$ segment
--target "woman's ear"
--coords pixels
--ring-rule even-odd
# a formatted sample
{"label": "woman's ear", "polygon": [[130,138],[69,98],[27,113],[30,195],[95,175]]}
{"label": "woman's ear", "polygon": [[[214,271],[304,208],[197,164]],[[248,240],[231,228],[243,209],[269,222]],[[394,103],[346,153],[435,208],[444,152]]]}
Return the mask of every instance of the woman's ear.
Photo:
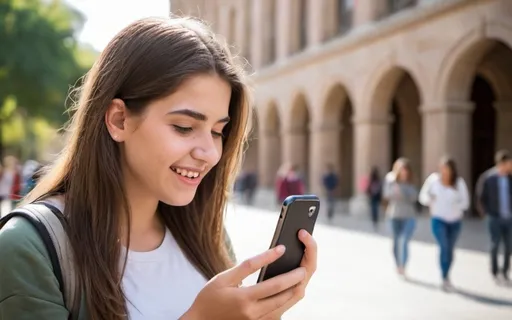
{"label": "woman's ear", "polygon": [[128,111],[125,104],[123,100],[117,98],[112,100],[109,106],[105,115],[105,123],[110,135],[114,141],[118,142],[122,142],[125,140],[128,133],[126,129],[126,122],[128,114]]}

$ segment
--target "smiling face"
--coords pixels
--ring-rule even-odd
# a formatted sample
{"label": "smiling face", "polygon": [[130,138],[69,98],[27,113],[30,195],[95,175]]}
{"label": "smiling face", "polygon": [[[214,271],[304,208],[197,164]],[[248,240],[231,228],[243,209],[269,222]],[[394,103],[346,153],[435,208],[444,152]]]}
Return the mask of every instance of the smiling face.
{"label": "smiling face", "polygon": [[183,206],[189,204],[194,198],[198,185],[204,177],[220,160],[223,152],[223,130],[229,119],[228,113],[231,96],[231,89],[228,83],[216,75],[197,75],[184,82],[175,93],[149,104],[141,116],[128,116],[124,122],[125,126],[121,137],[111,133],[115,140],[122,140],[122,155],[127,186],[129,193],[136,192],[139,196],[143,194],[173,206]]}

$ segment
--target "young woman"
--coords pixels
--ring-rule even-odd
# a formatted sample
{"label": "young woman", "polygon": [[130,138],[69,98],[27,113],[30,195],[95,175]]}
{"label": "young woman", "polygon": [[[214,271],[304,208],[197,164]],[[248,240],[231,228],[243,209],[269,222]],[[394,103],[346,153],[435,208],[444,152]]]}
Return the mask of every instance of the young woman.
{"label": "young woman", "polygon": [[432,218],[431,221],[432,232],[440,248],[440,264],[443,283],[443,289],[448,290],[452,289],[452,285],[449,278],[449,273],[454,257],[454,250],[461,228],[461,223],[464,213],[469,207],[469,196],[467,186],[463,178],[458,176],[456,165],[453,159],[445,158],[441,162],[439,168],[439,172],[431,174],[426,180],[420,192],[419,200],[422,205],[429,207]]}
{"label": "young woman", "polygon": [[405,276],[405,269],[408,258],[408,244],[414,232],[416,221],[415,217],[416,213],[416,202],[418,198],[418,190],[412,183],[412,171],[408,161],[403,161],[395,171],[396,173],[395,179],[386,183],[384,190],[384,198],[388,201],[388,205],[386,209],[386,216],[390,219],[393,235],[393,251],[398,274]]}
{"label": "young woman", "polygon": [[[235,66],[227,48],[219,43],[208,29],[200,23],[190,19],[145,19],[133,23],[118,34],[107,46],[87,76],[71,125],[70,140],[60,157],[28,196],[26,202],[42,199],[60,204],[66,218],[77,271],[80,275],[84,298],[79,319],[277,319],[304,296],[306,286],[316,268],[316,242],[303,230],[298,236],[305,246],[305,255],[301,267],[291,272],[252,286],[240,287],[244,278],[280,257],[286,248],[278,247],[234,266],[224,244],[223,217],[228,195],[240,162],[250,114],[247,88],[240,68]],[[9,319],[67,319],[68,315],[46,251],[35,230],[25,220],[14,218],[0,230],[0,314]]]}

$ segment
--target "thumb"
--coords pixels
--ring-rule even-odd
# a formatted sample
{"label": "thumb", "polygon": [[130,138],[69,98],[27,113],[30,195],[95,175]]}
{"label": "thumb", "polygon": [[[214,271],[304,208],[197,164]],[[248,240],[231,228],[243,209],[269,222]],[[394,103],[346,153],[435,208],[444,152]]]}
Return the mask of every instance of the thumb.
{"label": "thumb", "polygon": [[283,255],[285,251],[285,247],[283,245],[279,245],[260,254],[246,260],[234,267],[225,271],[218,275],[218,280],[228,285],[234,286],[238,286],[242,281],[250,275],[256,272],[265,266],[275,261]]}

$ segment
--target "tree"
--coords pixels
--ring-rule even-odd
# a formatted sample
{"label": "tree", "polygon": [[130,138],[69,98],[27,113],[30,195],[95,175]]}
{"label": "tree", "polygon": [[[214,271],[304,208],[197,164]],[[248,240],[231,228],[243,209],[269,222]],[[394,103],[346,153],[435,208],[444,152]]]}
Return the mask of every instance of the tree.
{"label": "tree", "polygon": [[[0,107],[4,106],[6,101],[15,99],[17,108],[23,108],[23,113],[30,117],[42,117],[53,122],[61,122],[65,120],[65,100],[70,87],[82,76],[85,70],[78,64],[76,55],[77,51],[77,42],[74,37],[75,33],[83,24],[83,18],[80,14],[58,0],[49,1],[27,0],[8,0],[0,2],[0,42],[2,46],[0,50]],[[4,112],[4,117],[0,117],[0,129],[7,116]],[[0,135],[0,153],[2,149],[2,139]]]}

